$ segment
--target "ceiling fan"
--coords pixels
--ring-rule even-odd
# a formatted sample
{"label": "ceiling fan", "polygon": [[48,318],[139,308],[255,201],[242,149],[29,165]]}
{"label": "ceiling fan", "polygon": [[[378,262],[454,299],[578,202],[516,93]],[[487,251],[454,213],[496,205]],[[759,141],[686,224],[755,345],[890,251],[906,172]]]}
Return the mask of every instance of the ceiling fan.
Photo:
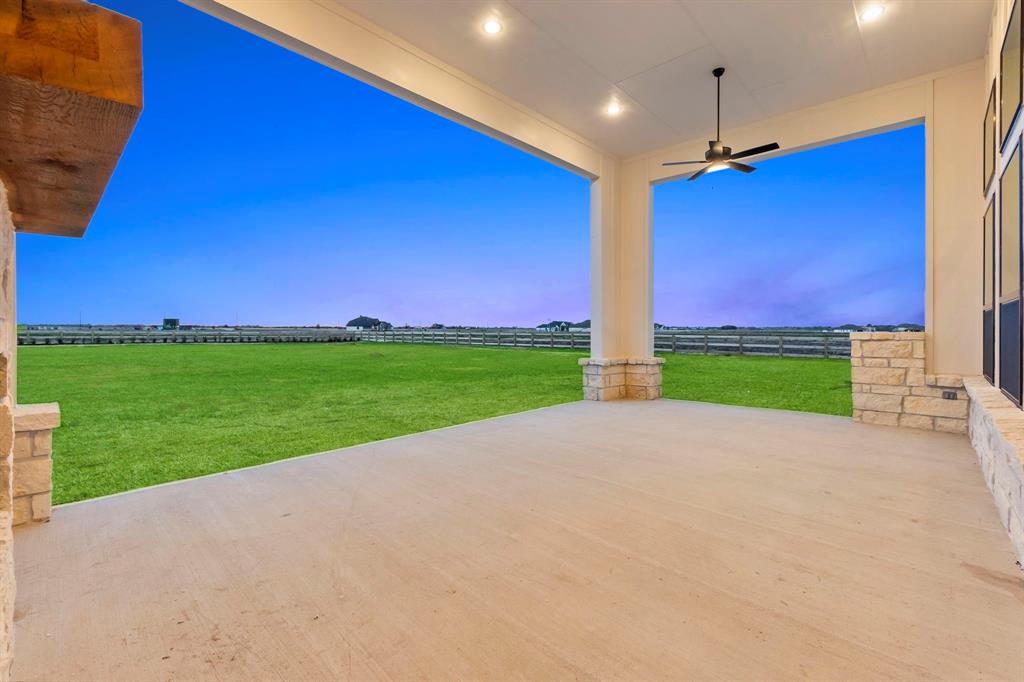
{"label": "ceiling fan", "polygon": [[775,142],[747,149],[741,152],[733,153],[731,148],[723,145],[720,139],[720,106],[721,102],[720,91],[721,78],[725,71],[725,67],[716,67],[712,72],[716,79],[717,94],[716,140],[709,141],[709,149],[705,154],[705,160],[681,161],[665,162],[663,166],[687,165],[692,164],[707,164],[687,179],[693,181],[709,171],[729,168],[745,173],[751,173],[757,169],[752,166],[737,162],[736,159],[744,158],[775,150],[780,148],[779,144]]}

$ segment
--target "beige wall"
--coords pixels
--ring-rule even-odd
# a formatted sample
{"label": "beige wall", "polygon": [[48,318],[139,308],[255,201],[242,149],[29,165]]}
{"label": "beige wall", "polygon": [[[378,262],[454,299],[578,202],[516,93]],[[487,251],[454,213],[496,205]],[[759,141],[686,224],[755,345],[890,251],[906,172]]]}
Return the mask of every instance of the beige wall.
{"label": "beige wall", "polygon": [[14,598],[15,594],[12,545],[13,503],[12,477],[14,432],[13,419],[13,399],[11,381],[13,374],[12,363],[16,330],[14,315],[14,250],[15,234],[4,188],[0,182],[0,680],[9,679],[12,658]]}
{"label": "beige wall", "polygon": [[985,205],[981,192],[982,162],[982,129],[986,95],[983,64],[979,62],[971,67],[934,80],[931,108],[926,117],[928,230],[926,254],[926,327],[928,335],[928,373],[933,374],[975,375],[981,373],[982,223]]}

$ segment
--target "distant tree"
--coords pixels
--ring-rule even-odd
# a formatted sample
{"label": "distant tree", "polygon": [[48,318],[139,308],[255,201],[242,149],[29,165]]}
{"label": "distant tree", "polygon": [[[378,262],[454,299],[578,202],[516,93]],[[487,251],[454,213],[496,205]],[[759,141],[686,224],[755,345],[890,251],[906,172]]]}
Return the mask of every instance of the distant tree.
{"label": "distant tree", "polygon": [[379,323],[381,321],[376,318],[372,318],[361,315],[347,322],[347,326],[369,328]]}
{"label": "distant tree", "polygon": [[860,325],[850,324],[844,324],[840,326],[839,325],[838,329],[847,330],[856,330],[860,329]]}
{"label": "distant tree", "polygon": [[383,330],[388,330],[392,328],[391,324],[376,318],[361,315],[347,322],[347,326],[366,329]]}
{"label": "distant tree", "polygon": [[577,323],[571,326],[579,328],[585,328],[589,329],[591,326],[591,322],[590,318],[585,320]]}
{"label": "distant tree", "polygon": [[719,328],[723,330],[736,330],[738,327],[735,325],[726,324],[728,325],[721,325]]}

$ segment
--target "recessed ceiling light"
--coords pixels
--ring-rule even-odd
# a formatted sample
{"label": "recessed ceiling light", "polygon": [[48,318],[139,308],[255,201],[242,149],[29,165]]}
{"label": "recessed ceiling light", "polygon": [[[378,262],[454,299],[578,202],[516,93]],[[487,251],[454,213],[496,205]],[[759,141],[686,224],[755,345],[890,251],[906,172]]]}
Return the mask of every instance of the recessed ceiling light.
{"label": "recessed ceiling light", "polygon": [[617,116],[622,113],[623,107],[617,102],[613,101],[607,105],[606,109],[606,113],[611,116]]}
{"label": "recessed ceiling light", "polygon": [[881,4],[874,4],[867,7],[865,10],[861,12],[860,17],[861,21],[866,22],[874,21],[881,17],[886,12],[886,7]]}
{"label": "recessed ceiling light", "polygon": [[490,19],[485,22],[482,27],[484,32],[492,35],[500,33],[503,29],[502,24],[498,21],[494,19]]}

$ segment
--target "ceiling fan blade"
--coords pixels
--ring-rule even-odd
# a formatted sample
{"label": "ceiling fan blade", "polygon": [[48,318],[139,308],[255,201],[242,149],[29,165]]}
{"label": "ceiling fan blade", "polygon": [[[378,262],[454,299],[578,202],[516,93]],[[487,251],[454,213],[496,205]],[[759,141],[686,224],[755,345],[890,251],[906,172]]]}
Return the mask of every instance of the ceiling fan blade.
{"label": "ceiling fan blade", "polygon": [[686,161],[666,162],[661,165],[666,166],[683,165],[690,164],[703,164],[709,162],[705,160],[693,160],[691,161]]}
{"label": "ceiling fan blade", "polygon": [[756,168],[752,166],[732,161],[725,161],[725,165],[730,168],[744,173],[750,173],[755,172]]}
{"label": "ceiling fan blade", "polygon": [[737,153],[731,154],[730,159],[736,159],[743,158],[775,150],[780,148],[779,143],[772,143],[763,145],[745,150]]}
{"label": "ceiling fan blade", "polygon": [[710,169],[710,165],[702,168],[693,174],[688,178],[688,181],[692,181],[695,180],[704,174]]}

